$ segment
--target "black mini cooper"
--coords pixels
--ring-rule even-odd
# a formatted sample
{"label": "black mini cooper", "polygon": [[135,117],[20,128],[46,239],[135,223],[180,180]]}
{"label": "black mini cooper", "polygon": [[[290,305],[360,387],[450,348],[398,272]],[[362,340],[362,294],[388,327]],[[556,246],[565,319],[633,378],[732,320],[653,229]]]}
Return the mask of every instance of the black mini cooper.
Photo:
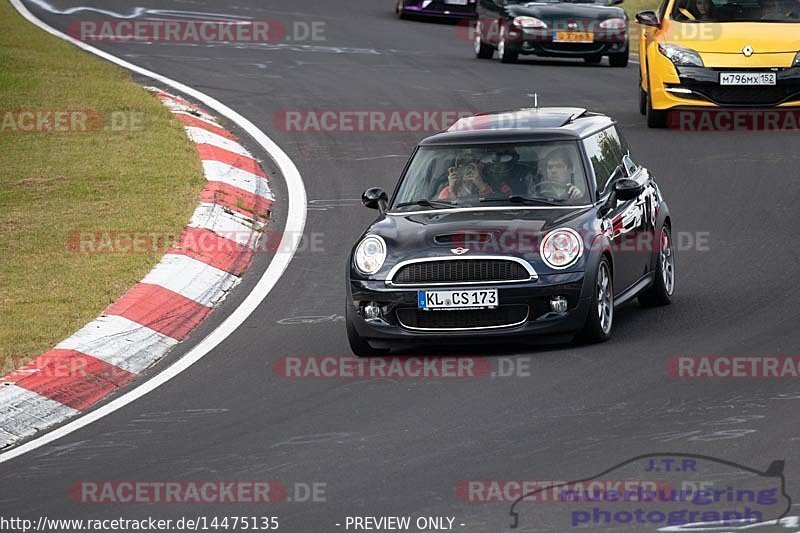
{"label": "black mini cooper", "polygon": [[381,212],[352,249],[347,266],[346,328],[353,353],[364,356],[386,354],[392,347],[412,344],[497,342],[499,337],[520,340],[539,336],[576,337],[592,342],[603,341],[611,336],[615,308],[636,297],[643,306],[669,304],[675,285],[671,216],[654,177],[634,160],[618,125],[607,116],[572,108],[540,108],[482,115],[461,119],[446,131],[423,140],[413,153],[390,200],[384,191],[375,187],[363,193],[363,204]]}

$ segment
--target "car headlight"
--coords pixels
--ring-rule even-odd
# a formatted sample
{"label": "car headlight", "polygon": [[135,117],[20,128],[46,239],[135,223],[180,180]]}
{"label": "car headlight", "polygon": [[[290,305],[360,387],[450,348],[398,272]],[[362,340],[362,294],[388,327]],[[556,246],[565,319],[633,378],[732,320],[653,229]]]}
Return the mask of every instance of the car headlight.
{"label": "car headlight", "polygon": [[583,243],[578,233],[572,229],[566,228],[554,230],[547,234],[542,242],[540,249],[540,254],[545,263],[552,268],[557,269],[564,269],[576,262],[583,252]]}
{"label": "car headlight", "polygon": [[692,66],[703,67],[704,64],[699,54],[694,50],[676,45],[667,43],[659,43],[658,47],[660,52],[666,57],[671,60],[674,65],[679,66]]}
{"label": "car headlight", "polygon": [[621,30],[627,28],[627,23],[625,19],[619,18],[610,18],[612,19],[607,19],[601,22],[599,25],[600,28],[607,29]]}
{"label": "car headlight", "polygon": [[547,24],[543,21],[537,18],[528,16],[520,16],[514,18],[512,24],[518,28],[531,29],[543,29],[547,28]]}
{"label": "car headlight", "polygon": [[793,66],[800,66],[800,52],[798,52],[793,62]]}
{"label": "car headlight", "polygon": [[354,262],[357,269],[362,273],[367,275],[371,275],[377,272],[382,266],[386,258],[386,254],[387,248],[385,242],[381,237],[375,236],[368,236],[360,242],[356,249],[354,257]]}

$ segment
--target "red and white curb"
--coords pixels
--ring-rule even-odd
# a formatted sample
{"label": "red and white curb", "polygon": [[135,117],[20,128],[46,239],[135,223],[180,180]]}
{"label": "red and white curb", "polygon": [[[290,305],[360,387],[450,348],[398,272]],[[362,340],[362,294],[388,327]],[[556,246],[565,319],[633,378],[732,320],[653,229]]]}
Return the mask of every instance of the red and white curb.
{"label": "red and white curb", "polygon": [[189,138],[196,143],[207,182],[201,194],[201,201],[178,241],[154,268],[137,284],[93,321],[49,351],[0,379],[0,448],[8,446],[41,430],[82,412],[116,390],[127,385],[141,372],[165,356],[170,349],[185,339],[224,299],[230,290],[240,282],[242,273],[249,264],[260,236],[265,229],[274,199],[267,176],[260,164],[238,141],[235,136],[220,126],[209,112],[177,96],[155,88],[149,88],[182,122]]}

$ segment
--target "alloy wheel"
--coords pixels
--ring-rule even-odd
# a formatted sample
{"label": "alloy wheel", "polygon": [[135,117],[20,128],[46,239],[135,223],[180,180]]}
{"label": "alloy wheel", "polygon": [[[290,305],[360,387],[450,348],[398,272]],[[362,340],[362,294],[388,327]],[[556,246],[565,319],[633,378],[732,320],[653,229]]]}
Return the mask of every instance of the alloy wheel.
{"label": "alloy wheel", "polygon": [[662,231],[661,241],[660,260],[661,272],[665,289],[668,294],[672,295],[674,288],[675,275],[674,270],[674,252],[670,235],[668,231]]}
{"label": "alloy wheel", "polygon": [[603,262],[600,267],[597,279],[597,308],[600,325],[604,334],[608,334],[611,329],[613,321],[613,289],[611,281],[610,274],[607,264]]}

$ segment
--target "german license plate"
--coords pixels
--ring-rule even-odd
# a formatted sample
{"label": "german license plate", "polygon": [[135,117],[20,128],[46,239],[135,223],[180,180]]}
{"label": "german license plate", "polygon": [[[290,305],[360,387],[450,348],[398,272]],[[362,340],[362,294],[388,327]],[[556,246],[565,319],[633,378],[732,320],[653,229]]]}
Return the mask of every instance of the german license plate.
{"label": "german license plate", "polygon": [[767,73],[737,72],[721,72],[719,80],[721,86],[773,86],[777,84],[777,80],[776,73],[772,72]]}
{"label": "german license plate", "polygon": [[461,6],[467,5],[467,0],[445,0],[444,4],[457,5],[463,5]]}
{"label": "german license plate", "polygon": [[594,43],[594,32],[557,31],[554,36],[553,42],[576,43]]}
{"label": "german license plate", "polygon": [[499,304],[498,289],[467,289],[465,290],[422,290],[418,291],[418,308],[422,310],[472,309],[493,308]]}

